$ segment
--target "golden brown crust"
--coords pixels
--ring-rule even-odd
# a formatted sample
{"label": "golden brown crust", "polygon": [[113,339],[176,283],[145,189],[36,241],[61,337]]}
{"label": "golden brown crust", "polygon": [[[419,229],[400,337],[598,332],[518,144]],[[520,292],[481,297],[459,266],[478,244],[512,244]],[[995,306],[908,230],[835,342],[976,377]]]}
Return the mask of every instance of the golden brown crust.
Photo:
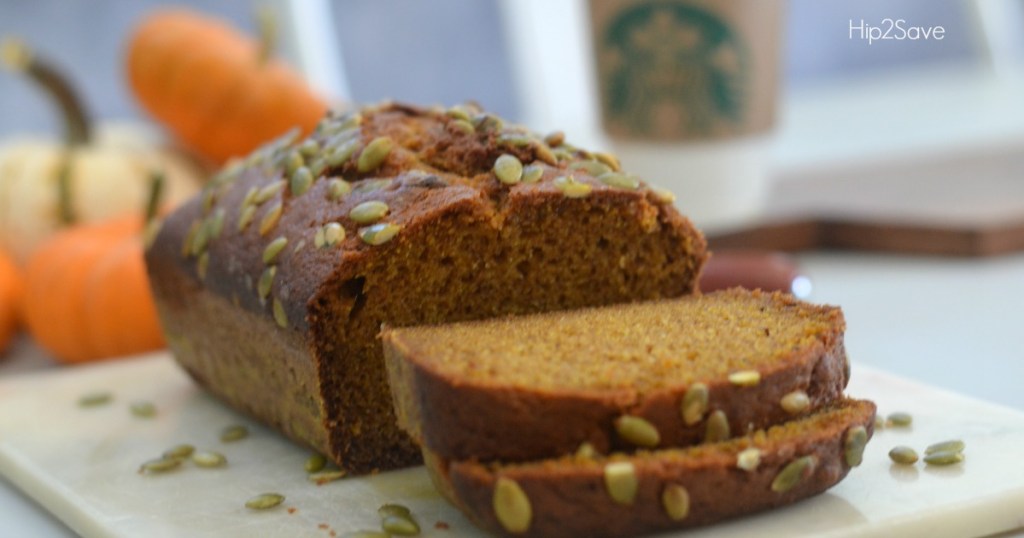
{"label": "golden brown crust", "polygon": [[[626,320],[634,324],[647,317],[664,317],[677,326],[669,328],[682,341],[694,325],[708,326],[717,341],[739,339],[753,321],[741,318],[744,307],[791,326],[786,335],[814,329],[813,337],[794,342],[774,341],[773,348],[784,352],[759,359],[760,382],[753,386],[739,386],[728,381],[726,368],[704,368],[712,372],[696,378],[684,367],[669,367],[660,386],[646,392],[634,382],[602,390],[567,389],[568,381],[554,378],[549,388],[532,379],[519,380],[490,377],[468,378],[463,371],[445,370],[445,359],[425,356],[424,348],[437,352],[468,341],[478,346],[492,331],[511,335],[523,330],[524,319],[477,322],[456,327],[399,329],[384,331],[385,357],[400,425],[420,444],[442,457],[453,460],[502,461],[528,461],[573,452],[585,441],[602,453],[632,448],[616,434],[614,420],[626,414],[641,417],[653,424],[661,436],[659,447],[683,447],[703,441],[709,412],[724,411],[734,435],[761,429],[796,417],[779,404],[785,395],[803,390],[810,399],[806,414],[839,398],[848,381],[845,369],[847,359],[843,342],[844,321],[840,309],[806,304],[781,294],[732,290],[703,296],[632,305],[620,305],[563,314],[538,314],[535,323],[549,329],[552,347],[564,353],[582,353],[568,344],[562,333],[584,321],[592,326],[587,338],[594,347],[614,350],[627,346],[642,346],[645,337],[652,337],[651,347],[664,332],[659,329],[634,332],[630,343],[618,342],[618,334],[608,334],[601,329]],[[681,415],[681,403],[688,389],[698,382],[706,385],[709,392],[707,411],[699,422],[687,426]],[[514,361],[524,369],[544,369],[544,363],[560,363],[560,356],[519,357],[509,350],[501,362]],[[475,370],[490,372],[490,356],[458,357],[472,363]],[[737,317],[715,320],[706,314],[710,308],[722,308]],[[607,357],[607,368],[623,380],[627,372]],[[706,350],[705,361],[725,361],[713,350]],[[774,337],[767,333],[758,339],[767,341]],[[688,314],[700,319],[682,318]]]}
{"label": "golden brown crust", "polygon": [[[569,160],[541,163],[552,151],[535,136],[467,108],[477,126],[466,133],[454,114],[401,105],[383,105],[342,117],[328,117],[308,141],[274,142],[221,173],[207,189],[168,218],[146,258],[161,317],[177,360],[214,394],[323,452],[353,473],[416,463],[419,450],[396,428],[377,335],[382,322],[402,326],[679,296],[693,292],[706,255],[704,237],[668,203],[645,188],[610,188],[583,170],[569,170],[573,162],[587,160],[589,152],[562,147]],[[389,211],[381,221],[401,227],[397,235],[381,245],[370,244],[359,236],[364,226],[350,218],[351,209],[366,201],[385,202]],[[544,167],[544,174],[536,183],[501,184],[491,170],[495,159],[505,152]],[[303,193],[294,190],[287,164],[309,144],[304,164],[314,170],[350,142],[355,149],[347,158],[325,166]],[[376,168],[360,171],[358,164],[372,140],[389,136],[394,147]],[[553,180],[566,174],[591,187],[588,197],[568,198]],[[318,248],[318,230],[335,222],[346,232],[338,243]],[[288,244],[268,263],[263,258],[266,247],[280,237]],[[276,272],[265,296],[260,297],[260,278],[271,265]],[[333,199],[331,189],[348,184],[352,191]],[[254,201],[252,192],[267,191],[266,200]],[[239,226],[246,212],[252,213],[249,225]],[[280,219],[271,218],[279,205]],[[267,190],[282,181],[279,191]]]}
{"label": "golden brown crust", "polygon": [[[502,536],[547,537],[575,536],[602,537],[633,536],[659,530],[697,526],[794,502],[821,493],[844,478],[850,469],[845,458],[846,435],[853,427],[863,427],[869,438],[873,430],[875,407],[870,401],[844,400],[816,414],[746,438],[683,449],[662,450],[595,460],[564,458],[513,465],[487,465],[470,461],[449,461],[427,452],[424,457],[437,488],[480,527]],[[500,477],[515,482],[526,495],[533,511],[528,531],[514,534],[504,530],[493,509],[494,486]],[[604,482],[604,467],[609,461],[632,462],[640,482],[634,502],[627,505],[613,501]],[[772,483],[786,465],[806,455],[814,458],[813,470],[786,492],[773,491]],[[668,485],[682,485],[689,495],[689,513],[684,519],[674,521],[665,511],[662,495]],[[738,452],[753,447],[760,449],[760,464],[750,472],[736,467]]]}

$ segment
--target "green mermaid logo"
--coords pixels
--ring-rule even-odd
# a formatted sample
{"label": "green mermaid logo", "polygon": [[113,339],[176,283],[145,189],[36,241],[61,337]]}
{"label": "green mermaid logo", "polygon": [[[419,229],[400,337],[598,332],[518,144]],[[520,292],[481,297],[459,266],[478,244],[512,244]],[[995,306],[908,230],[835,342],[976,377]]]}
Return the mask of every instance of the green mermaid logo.
{"label": "green mermaid logo", "polygon": [[715,15],[698,7],[665,1],[649,1],[623,10],[611,19],[598,45],[606,120],[610,131],[615,134],[660,138],[678,138],[682,136],[706,137],[719,135],[744,121],[749,59],[747,48],[735,33]]}

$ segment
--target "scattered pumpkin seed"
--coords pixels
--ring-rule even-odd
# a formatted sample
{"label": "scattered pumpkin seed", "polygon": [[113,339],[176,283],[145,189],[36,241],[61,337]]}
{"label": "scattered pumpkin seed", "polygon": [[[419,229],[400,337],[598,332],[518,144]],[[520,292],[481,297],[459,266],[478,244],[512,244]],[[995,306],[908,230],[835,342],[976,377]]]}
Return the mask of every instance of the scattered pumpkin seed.
{"label": "scattered pumpkin seed", "polygon": [[704,442],[714,442],[725,441],[731,437],[731,431],[729,423],[724,411],[720,410],[716,410],[709,415],[707,422]]}
{"label": "scattered pumpkin seed", "polygon": [[780,493],[784,493],[789,491],[803,480],[812,474],[817,464],[817,458],[812,455],[807,455],[796,459],[783,468],[774,479],[771,485],[772,492]]}
{"label": "scattered pumpkin seed", "polygon": [[753,370],[744,370],[730,373],[728,377],[729,382],[734,385],[746,387],[759,385],[761,378],[760,372]]}
{"label": "scattered pumpkin seed", "polygon": [[623,415],[615,420],[614,425],[619,436],[624,440],[635,445],[647,448],[652,448],[658,445],[660,441],[660,436],[655,426],[648,421],[640,417],[629,415]]}
{"label": "scattered pumpkin seed", "polygon": [[925,455],[929,455],[938,452],[962,452],[965,448],[965,443],[961,440],[955,439],[933,444],[928,446],[925,451]]}
{"label": "scattered pumpkin seed", "polygon": [[265,300],[269,295],[271,291],[273,282],[276,275],[276,266],[270,266],[263,271],[257,284],[257,289],[258,295],[261,300]]}
{"label": "scattered pumpkin seed", "polygon": [[577,182],[573,176],[560,176],[553,181],[554,185],[561,190],[566,197],[573,198],[579,198],[588,196],[592,190],[591,184]]}
{"label": "scattered pumpkin seed", "polygon": [[139,469],[139,474],[157,474],[166,472],[179,468],[183,461],[183,458],[168,457],[161,458],[150,460],[142,464]]}
{"label": "scattered pumpkin seed", "polygon": [[446,110],[446,114],[449,116],[458,120],[469,121],[471,116],[468,110],[464,107],[460,105],[455,105]]}
{"label": "scattered pumpkin seed", "polygon": [[359,204],[352,209],[349,214],[349,218],[355,222],[361,224],[367,224],[375,222],[379,220],[388,214],[389,208],[387,204],[381,201],[367,201]]}
{"label": "scattered pumpkin seed", "polygon": [[209,264],[209,251],[204,251],[199,255],[197,262],[197,274],[200,280],[205,280]]}
{"label": "scattered pumpkin seed", "polygon": [[346,234],[345,230],[338,222],[332,222],[323,226],[324,236],[324,245],[330,247],[335,245],[346,238]]}
{"label": "scattered pumpkin seed", "polygon": [[282,303],[276,296],[273,300],[272,304],[273,318],[280,328],[288,328],[288,319]]}
{"label": "scattered pumpkin seed", "polygon": [[318,453],[314,453],[308,457],[304,464],[304,468],[307,473],[312,473],[320,471],[326,466],[327,460],[325,456]]}
{"label": "scattered pumpkin seed", "polygon": [[199,451],[192,454],[191,458],[194,464],[202,468],[215,468],[224,466],[227,462],[226,457],[221,453],[213,451]]}
{"label": "scattered pumpkin seed", "polygon": [[256,205],[260,205],[268,201],[282,191],[285,186],[285,181],[281,179],[268,184],[259,190],[252,200]]}
{"label": "scattered pumpkin seed", "polygon": [[889,451],[889,456],[891,460],[899,464],[903,464],[907,465],[915,463],[918,461],[918,454],[913,448],[901,445],[893,448]]}
{"label": "scattered pumpkin seed", "polygon": [[179,444],[165,451],[162,455],[163,458],[187,458],[192,455],[196,448],[189,444]]}
{"label": "scattered pumpkin seed", "polygon": [[275,227],[281,216],[283,209],[281,203],[278,202],[268,210],[268,211],[261,220],[259,227],[260,236],[265,235]]}
{"label": "scattered pumpkin seed", "polygon": [[342,116],[341,127],[344,129],[349,129],[360,126],[363,122],[363,117],[361,113],[357,111],[354,111]]}
{"label": "scattered pumpkin seed", "polygon": [[282,250],[287,246],[288,240],[285,236],[279,236],[267,245],[263,252],[262,259],[264,263],[268,265],[273,263]]}
{"label": "scattered pumpkin seed", "polygon": [[296,245],[293,250],[293,253],[297,253],[303,249],[306,245],[307,242],[306,239],[300,239],[300,240]]}
{"label": "scattered pumpkin seed", "polygon": [[604,468],[604,480],[606,488],[609,494],[614,501],[620,504],[629,505],[633,503],[638,489],[638,478],[636,474],[635,467],[632,462],[625,461],[609,463]]}
{"label": "scattered pumpkin seed", "polygon": [[559,148],[552,151],[552,153],[556,159],[560,162],[565,161],[572,161],[575,159],[575,155],[570,151],[563,148]]}
{"label": "scattered pumpkin seed", "polygon": [[156,414],[156,407],[152,402],[139,401],[131,403],[129,408],[132,415],[141,418],[153,418]]}
{"label": "scattered pumpkin seed", "polygon": [[514,134],[506,133],[498,136],[496,140],[498,144],[515,147],[525,147],[531,145],[534,141],[534,139],[524,134]]}
{"label": "scattered pumpkin seed", "polygon": [[309,158],[316,156],[320,150],[320,144],[314,139],[310,138],[301,143],[297,148],[298,152],[304,157]]}
{"label": "scattered pumpkin seed", "polygon": [[285,173],[290,176],[293,176],[298,169],[305,166],[305,161],[302,154],[296,151],[288,153],[285,159]]}
{"label": "scattered pumpkin seed", "polygon": [[669,484],[665,488],[662,494],[662,503],[666,513],[673,521],[679,521],[684,519],[688,516],[690,508],[690,497],[686,488],[678,484]]}
{"label": "scattered pumpkin seed", "polygon": [[329,166],[336,167],[342,165],[348,161],[352,156],[361,146],[361,141],[359,138],[355,138],[344,143],[339,146],[335,147],[327,157],[326,162]]}
{"label": "scattered pumpkin seed", "polygon": [[381,526],[384,531],[392,535],[405,536],[414,536],[420,534],[420,528],[417,522],[411,516],[387,515],[382,518]]}
{"label": "scattered pumpkin seed", "polygon": [[78,406],[85,408],[95,407],[107,404],[111,402],[113,398],[112,394],[109,392],[103,391],[105,392],[96,392],[83,395],[78,400]]}
{"label": "scattered pumpkin seed", "polygon": [[211,218],[210,225],[210,239],[217,239],[222,233],[226,212],[224,208],[217,208]]}
{"label": "scattered pumpkin seed", "polygon": [[475,126],[478,131],[487,133],[501,131],[504,126],[504,121],[500,118],[491,114],[485,113],[480,113],[473,117],[471,121]]}
{"label": "scattered pumpkin seed", "polygon": [[314,177],[310,169],[304,166],[301,166],[291,174],[290,190],[294,196],[299,196],[307,192],[312,185]]}
{"label": "scattered pumpkin seed", "polygon": [[380,223],[359,229],[359,237],[366,243],[372,245],[380,245],[389,241],[398,234],[401,229],[400,225],[389,223]]}
{"label": "scattered pumpkin seed", "polygon": [[335,201],[352,191],[351,184],[343,179],[337,178],[332,178],[328,184],[328,200]]}
{"label": "scattered pumpkin seed", "polygon": [[212,208],[216,200],[216,192],[212,184],[206,187],[203,191],[202,196],[202,208],[204,214],[208,213]]}
{"label": "scattered pumpkin seed", "polygon": [[378,509],[378,515],[382,518],[389,516],[411,517],[412,515],[410,509],[403,505],[391,503],[382,505]]}
{"label": "scattered pumpkin seed", "polygon": [[857,467],[862,463],[864,450],[868,441],[868,437],[866,428],[862,426],[856,426],[849,429],[846,434],[844,441],[844,457],[846,464],[850,467]]}
{"label": "scattered pumpkin seed", "polygon": [[370,180],[365,180],[355,183],[352,189],[352,193],[367,193],[377,191],[383,189],[392,183],[392,179],[374,179]]}
{"label": "scattered pumpkin seed", "polygon": [[801,413],[807,410],[810,406],[810,399],[806,392],[802,390],[796,390],[787,394],[781,398],[780,403],[781,407],[788,413],[793,415]]}
{"label": "scattered pumpkin seed", "polygon": [[544,142],[548,145],[552,147],[556,147],[562,145],[565,141],[565,135],[563,131],[555,131],[550,133],[544,137]]}
{"label": "scattered pumpkin seed", "polygon": [[576,161],[569,165],[569,170],[582,170],[593,177],[597,177],[612,172],[611,168],[604,164],[596,161]]}
{"label": "scattered pumpkin seed", "polygon": [[307,479],[319,485],[322,485],[339,480],[347,476],[347,472],[342,470],[334,469],[328,469],[315,472],[309,474]]}
{"label": "scattered pumpkin seed", "polygon": [[639,178],[621,173],[612,171],[600,175],[596,178],[606,185],[613,187],[631,190],[637,190],[640,186],[640,182]]}
{"label": "scattered pumpkin seed", "polygon": [[448,124],[457,130],[465,134],[470,135],[475,133],[475,128],[469,121],[461,119],[454,119]]}
{"label": "scattered pumpkin seed", "polygon": [[611,169],[612,171],[617,172],[621,170],[621,166],[617,157],[611,154],[603,152],[594,152],[594,157],[597,161],[602,163]]}
{"label": "scattered pumpkin seed", "polygon": [[514,184],[521,181],[523,174],[523,165],[519,159],[510,154],[503,154],[496,159],[493,166],[493,170],[496,177],[504,184]]}
{"label": "scattered pumpkin seed", "polygon": [[248,206],[253,205],[257,196],[260,190],[257,186],[251,186],[244,196],[240,205],[240,208],[243,209]]}
{"label": "scattered pumpkin seed", "polygon": [[701,421],[707,409],[709,396],[709,391],[706,385],[702,383],[695,383],[687,390],[682,401],[681,411],[685,425],[694,425]]}
{"label": "scattered pumpkin seed", "polygon": [[221,431],[220,438],[221,442],[234,442],[248,437],[249,433],[248,428],[243,425],[232,425],[225,428]]}
{"label": "scattered pumpkin seed", "polygon": [[241,232],[245,230],[252,221],[256,211],[256,206],[248,205],[243,208],[239,216],[237,227],[237,231]]}
{"label": "scattered pumpkin seed", "polygon": [[574,455],[575,459],[592,460],[597,458],[598,453],[595,447],[591,443],[587,442],[583,442],[577,449]]}
{"label": "scattered pumpkin seed", "polygon": [[663,188],[651,188],[650,191],[656,200],[663,203],[673,203],[676,199],[675,194],[668,190]]}
{"label": "scattered pumpkin seed", "polygon": [[192,256],[197,256],[205,251],[209,241],[211,228],[209,220],[203,220],[200,224],[193,238],[189,248],[189,254]]}
{"label": "scattered pumpkin seed", "polygon": [[540,180],[544,172],[543,166],[532,164],[524,167],[521,180],[524,183],[534,183]]}
{"label": "scattered pumpkin seed", "polygon": [[375,170],[381,166],[393,149],[394,144],[391,138],[383,136],[374,139],[365,147],[359,156],[357,162],[357,171],[363,173]]}
{"label": "scattered pumpkin seed", "polygon": [[956,464],[962,462],[965,457],[962,452],[949,450],[947,451],[937,451],[924,456],[923,461],[928,465],[933,465],[940,466]]}
{"label": "scattered pumpkin seed", "polygon": [[248,499],[245,504],[246,508],[257,510],[264,510],[276,507],[282,503],[285,499],[283,495],[276,493],[264,493]]}
{"label": "scattered pumpkin seed", "polygon": [[182,244],[181,255],[185,257],[189,256],[191,244],[198,231],[201,224],[199,220],[193,220],[190,225],[188,231],[185,236]]}
{"label": "scattered pumpkin seed", "polygon": [[887,415],[886,427],[909,427],[912,423],[912,417],[909,413],[903,412],[897,412]]}
{"label": "scattered pumpkin seed", "polygon": [[737,468],[750,472],[754,471],[760,466],[762,451],[754,447],[750,447],[740,452],[737,456],[737,460],[736,464]]}
{"label": "scattered pumpkin seed", "polygon": [[529,529],[532,519],[532,507],[529,499],[524,491],[514,480],[500,476],[496,482],[492,502],[492,507],[498,520],[504,529],[511,533],[523,533]]}
{"label": "scattered pumpkin seed", "polygon": [[314,246],[319,249],[324,247],[326,243],[325,235],[325,231],[324,227],[318,227],[314,235]]}
{"label": "scattered pumpkin seed", "polygon": [[558,161],[555,155],[548,145],[540,143],[534,145],[534,153],[536,158],[550,165],[556,165]]}

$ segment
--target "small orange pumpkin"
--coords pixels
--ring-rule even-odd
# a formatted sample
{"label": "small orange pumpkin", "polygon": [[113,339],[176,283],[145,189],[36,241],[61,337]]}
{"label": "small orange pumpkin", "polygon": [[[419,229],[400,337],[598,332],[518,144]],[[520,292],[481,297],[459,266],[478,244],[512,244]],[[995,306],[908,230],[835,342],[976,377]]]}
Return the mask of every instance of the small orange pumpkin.
{"label": "small orange pumpkin", "polygon": [[327,106],[296,73],[281,62],[269,58],[269,32],[265,32],[262,46],[223,22],[183,9],[168,9],[155,12],[139,25],[129,43],[127,58],[127,72],[130,85],[141,104],[190,148],[219,165],[231,157],[246,155],[263,143],[280,135],[297,126],[308,134],[327,111]]}
{"label": "small orange pumpkin", "polygon": [[23,279],[19,270],[10,257],[4,252],[0,250],[0,353],[4,350],[10,343],[17,331],[19,323],[19,309],[23,292]]}

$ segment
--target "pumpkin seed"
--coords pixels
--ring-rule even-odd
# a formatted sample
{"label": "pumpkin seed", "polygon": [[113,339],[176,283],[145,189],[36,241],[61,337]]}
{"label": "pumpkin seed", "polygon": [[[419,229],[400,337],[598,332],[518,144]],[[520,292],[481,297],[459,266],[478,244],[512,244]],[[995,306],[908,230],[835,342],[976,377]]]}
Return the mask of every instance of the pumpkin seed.
{"label": "pumpkin seed", "polygon": [[705,442],[715,442],[724,441],[730,438],[731,434],[730,426],[725,413],[721,410],[716,410],[710,414],[706,425]]}
{"label": "pumpkin seed", "polygon": [[787,394],[781,398],[780,403],[781,407],[788,413],[793,415],[801,413],[807,410],[810,406],[810,399],[806,392],[802,390],[796,390]]}
{"label": "pumpkin seed", "polygon": [[267,245],[263,252],[262,259],[264,263],[268,265],[273,263],[282,250],[287,246],[288,240],[285,236],[279,236]]}
{"label": "pumpkin seed", "polygon": [[524,183],[534,183],[540,180],[544,172],[543,166],[532,164],[524,167],[521,180]]}
{"label": "pumpkin seed", "polygon": [[640,186],[640,180],[636,177],[613,171],[599,175],[597,179],[606,185],[613,187],[631,190],[637,190]]}
{"label": "pumpkin seed", "polygon": [[193,237],[189,250],[190,256],[197,256],[203,252],[204,252],[209,242],[211,229],[210,221],[204,219],[200,224],[196,233]]}
{"label": "pumpkin seed", "polygon": [[534,153],[536,158],[550,165],[557,165],[557,158],[551,149],[545,144],[539,143],[534,145]]}
{"label": "pumpkin seed", "polygon": [[240,205],[240,209],[244,209],[248,206],[253,205],[257,196],[260,190],[257,186],[251,186],[244,196]]}
{"label": "pumpkin seed", "polygon": [[470,135],[475,133],[475,128],[469,121],[461,119],[455,119],[448,123],[458,131]]}
{"label": "pumpkin seed", "polygon": [[745,370],[731,373],[728,376],[728,381],[734,385],[745,387],[755,386],[759,384],[761,379],[761,376],[759,372],[755,370]]}
{"label": "pumpkin seed", "polygon": [[154,404],[150,402],[140,401],[131,403],[129,408],[132,415],[141,418],[153,418],[156,414],[156,408]]}
{"label": "pumpkin seed", "polygon": [[814,472],[817,463],[817,459],[813,454],[796,459],[783,468],[774,479],[771,485],[772,492],[780,493],[784,493],[789,491]]}
{"label": "pumpkin seed", "polygon": [[496,142],[501,145],[516,147],[525,147],[531,145],[534,141],[534,139],[524,134],[512,134],[506,133],[498,136]]}
{"label": "pumpkin seed", "polygon": [[221,442],[234,442],[248,437],[249,433],[248,428],[243,425],[232,425],[225,428],[221,431],[220,438]]}
{"label": "pumpkin seed", "polygon": [[675,194],[668,190],[663,188],[651,188],[650,191],[654,197],[656,201],[664,203],[673,203],[676,199]]}
{"label": "pumpkin seed", "polygon": [[458,120],[467,121],[467,123],[470,119],[470,114],[468,110],[464,107],[460,105],[455,105],[446,110],[446,114],[449,116]]}
{"label": "pumpkin seed", "polygon": [[173,458],[187,458],[192,455],[195,450],[193,446],[189,444],[179,444],[165,451],[161,456],[166,459]]}
{"label": "pumpkin seed", "polygon": [[556,147],[562,145],[565,140],[565,135],[563,131],[555,131],[545,136],[543,140],[548,145],[552,147]]}
{"label": "pumpkin seed", "polygon": [[682,401],[681,411],[685,425],[693,425],[698,423],[703,417],[706,412],[708,404],[709,394],[707,386],[702,383],[695,383],[687,390]]}
{"label": "pumpkin seed", "polygon": [[248,499],[245,504],[246,508],[257,510],[264,510],[276,507],[282,503],[285,499],[283,495],[276,493],[264,493]]}
{"label": "pumpkin seed", "polygon": [[389,208],[387,204],[381,201],[366,201],[355,206],[349,213],[349,218],[355,222],[361,224],[367,224],[375,222],[379,220],[388,214]]}
{"label": "pumpkin seed", "polygon": [[579,198],[588,196],[592,190],[591,184],[577,182],[572,176],[560,176],[553,181],[554,185],[561,190],[564,196],[571,198]]}
{"label": "pumpkin seed", "polygon": [[335,245],[346,238],[345,230],[338,222],[332,222],[327,224],[322,228],[324,232],[324,245],[329,247]]}
{"label": "pumpkin seed", "polygon": [[325,231],[324,227],[318,227],[314,235],[314,246],[319,249],[324,247],[326,243],[325,235]]}
{"label": "pumpkin seed", "polygon": [[342,116],[342,120],[340,125],[342,129],[349,129],[360,126],[363,122],[363,116],[359,111],[355,111]]}
{"label": "pumpkin seed", "polygon": [[271,291],[273,282],[276,275],[277,266],[270,266],[264,270],[257,284],[257,289],[258,295],[261,300],[265,300],[269,295]]}
{"label": "pumpkin seed", "polygon": [[629,505],[633,503],[638,489],[638,478],[636,474],[635,467],[632,462],[625,461],[623,462],[615,462],[607,464],[604,468],[604,480],[606,488],[609,494],[614,501],[620,504]]}
{"label": "pumpkin seed", "polygon": [[333,149],[326,159],[326,163],[332,167],[336,167],[346,163],[361,145],[361,140],[357,138],[348,141]]}
{"label": "pumpkin seed", "polygon": [[352,191],[351,184],[343,179],[337,178],[333,178],[328,183],[328,200],[335,201]]}
{"label": "pumpkin seed", "polygon": [[197,274],[200,280],[205,280],[209,264],[209,252],[204,251],[200,255],[197,260]]}
{"label": "pumpkin seed", "polygon": [[255,205],[260,205],[268,201],[282,191],[285,186],[285,181],[281,179],[268,184],[259,190],[259,191],[254,197],[252,201]]}
{"label": "pumpkin seed", "polygon": [[892,461],[901,464],[912,464],[918,461],[918,455],[915,450],[910,447],[904,446],[897,446],[889,451],[889,456]]}
{"label": "pumpkin seed", "polygon": [[414,536],[420,534],[420,528],[417,522],[409,516],[389,515],[382,518],[381,526],[384,531],[393,535],[404,536]]}
{"label": "pumpkin seed", "polygon": [[112,394],[109,392],[94,392],[81,396],[78,400],[78,406],[85,408],[96,407],[110,403],[113,398]]}
{"label": "pumpkin seed", "polygon": [[307,473],[312,473],[320,471],[326,466],[327,461],[326,457],[318,453],[316,453],[309,456],[304,464],[304,468]]}
{"label": "pumpkin seed", "polygon": [[396,236],[401,229],[400,225],[389,223],[380,223],[359,229],[358,236],[366,243],[372,245],[380,245],[386,243]]}
{"label": "pumpkin seed", "polygon": [[867,430],[862,426],[856,426],[849,429],[844,440],[844,457],[846,464],[850,467],[857,467],[863,462],[863,455],[868,439]]}
{"label": "pumpkin seed", "polygon": [[327,163],[325,157],[316,157],[308,166],[308,167],[313,177],[316,178],[321,177],[327,168]]}
{"label": "pumpkin seed", "polygon": [[273,316],[275,321],[280,328],[288,328],[288,320],[283,305],[278,298],[274,298],[272,304]]}
{"label": "pumpkin seed", "polygon": [[558,162],[565,161],[571,161],[575,159],[575,155],[571,152],[563,148],[559,148],[552,151],[552,153]]}
{"label": "pumpkin seed", "polygon": [[962,462],[965,457],[963,453],[958,451],[938,451],[924,456],[923,461],[928,465],[934,465],[939,466],[950,465]]}
{"label": "pumpkin seed", "polygon": [[759,467],[761,460],[761,452],[758,448],[751,447],[740,452],[737,456],[737,461],[736,466],[740,469],[750,472],[754,471]]}
{"label": "pumpkin seed", "polygon": [[667,485],[662,494],[662,503],[666,513],[673,521],[679,521],[684,519],[688,516],[690,508],[690,497],[686,488],[681,485],[674,484]]}
{"label": "pumpkin seed", "polygon": [[513,480],[503,477],[499,477],[496,482],[492,502],[492,507],[499,522],[505,530],[511,533],[523,533],[529,529],[532,519],[532,508],[529,498],[519,485]]}
{"label": "pumpkin seed", "polygon": [[382,518],[389,516],[411,517],[412,515],[410,510],[406,506],[398,504],[389,503],[383,505],[378,508],[378,515]]}
{"label": "pumpkin seed", "polygon": [[912,423],[912,417],[909,413],[901,412],[897,412],[887,415],[886,427],[909,427]]}
{"label": "pumpkin seed", "polygon": [[248,205],[243,208],[239,216],[237,227],[237,231],[241,232],[245,230],[251,222],[255,214],[256,210],[256,206]]}
{"label": "pumpkin seed", "polygon": [[222,232],[226,211],[224,208],[218,208],[211,217],[210,226],[210,239],[218,239]]}
{"label": "pumpkin seed", "polygon": [[213,185],[211,184],[204,189],[202,195],[202,208],[204,214],[208,213],[212,208],[216,200],[216,192]]}
{"label": "pumpkin seed", "polygon": [[381,166],[392,150],[394,145],[393,141],[388,137],[381,136],[374,139],[364,148],[357,160],[357,171],[363,173],[375,170]]}
{"label": "pumpkin seed", "polygon": [[323,470],[309,474],[307,479],[319,485],[323,485],[338,480],[347,476],[347,472],[342,470],[335,469]]}
{"label": "pumpkin seed", "polygon": [[595,178],[604,174],[612,172],[611,168],[604,164],[596,161],[576,161],[569,165],[569,170],[582,170]]}
{"label": "pumpkin seed", "polygon": [[478,131],[487,133],[501,131],[504,126],[504,121],[500,118],[491,114],[485,113],[481,113],[473,117],[472,122]]}
{"label": "pumpkin seed", "polygon": [[307,158],[311,158],[317,155],[320,150],[320,144],[314,139],[310,138],[301,143],[297,148],[298,152],[303,156]]}
{"label": "pumpkin seed", "polygon": [[283,209],[281,203],[277,202],[274,206],[271,207],[261,220],[259,227],[259,235],[265,235],[275,227],[281,216]]}
{"label": "pumpkin seed", "polygon": [[927,447],[924,454],[929,455],[938,452],[962,452],[965,448],[965,443],[961,440],[950,440],[933,444]]}
{"label": "pumpkin seed", "polygon": [[188,257],[191,249],[191,244],[200,227],[201,222],[197,220],[193,220],[190,225],[189,229],[185,236],[182,244],[181,253],[182,257]]}
{"label": "pumpkin seed", "polygon": [[183,460],[180,458],[160,458],[147,461],[141,465],[138,472],[141,474],[157,474],[166,472],[179,468]]}
{"label": "pumpkin seed", "polygon": [[305,166],[305,161],[302,154],[296,150],[287,154],[285,161],[285,173],[291,177],[300,168]]}
{"label": "pumpkin seed", "polygon": [[522,179],[523,173],[523,166],[520,160],[511,154],[504,154],[497,158],[494,164],[493,169],[495,175],[503,184],[513,184],[517,183]]}
{"label": "pumpkin seed", "polygon": [[574,455],[575,459],[592,460],[597,458],[598,453],[595,447],[591,443],[587,442],[583,442],[577,449]]}
{"label": "pumpkin seed", "polygon": [[367,193],[377,191],[383,189],[392,183],[392,179],[375,179],[371,180],[365,180],[357,182],[352,189],[352,193]]}
{"label": "pumpkin seed", "polygon": [[297,253],[301,251],[305,246],[307,242],[306,239],[300,239],[300,241],[298,242],[293,250],[293,253]]}
{"label": "pumpkin seed", "polygon": [[640,417],[629,415],[624,415],[616,419],[614,423],[615,428],[619,436],[626,441],[635,445],[647,448],[652,448],[658,445],[660,441],[660,436],[655,426],[648,421]]}
{"label": "pumpkin seed", "polygon": [[213,451],[200,451],[193,454],[191,458],[194,464],[202,468],[215,468],[224,466],[227,462],[226,457],[221,453]]}
{"label": "pumpkin seed", "polygon": [[617,157],[611,154],[603,152],[595,152],[593,155],[596,160],[609,167],[612,171],[617,172],[621,170],[621,166]]}
{"label": "pumpkin seed", "polygon": [[290,190],[294,196],[299,196],[307,192],[312,185],[313,181],[313,174],[308,167],[301,166],[291,174]]}

